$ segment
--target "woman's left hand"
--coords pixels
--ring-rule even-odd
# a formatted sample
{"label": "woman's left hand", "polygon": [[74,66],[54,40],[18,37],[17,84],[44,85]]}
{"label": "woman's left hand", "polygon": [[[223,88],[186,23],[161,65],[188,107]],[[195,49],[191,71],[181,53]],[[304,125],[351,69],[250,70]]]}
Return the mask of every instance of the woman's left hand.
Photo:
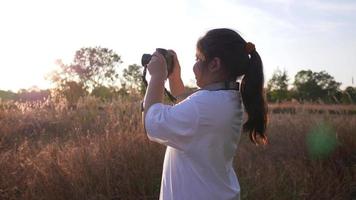
{"label": "woman's left hand", "polygon": [[172,50],[168,50],[168,51],[172,56],[173,54],[173,68],[172,72],[169,76],[168,78],[171,80],[174,80],[181,79],[181,69],[178,58],[176,52]]}
{"label": "woman's left hand", "polygon": [[147,66],[147,68],[152,78],[156,78],[158,79],[165,80],[166,79],[168,74],[167,69],[167,64],[165,59],[163,55],[156,51],[156,52],[153,53],[150,61]]}

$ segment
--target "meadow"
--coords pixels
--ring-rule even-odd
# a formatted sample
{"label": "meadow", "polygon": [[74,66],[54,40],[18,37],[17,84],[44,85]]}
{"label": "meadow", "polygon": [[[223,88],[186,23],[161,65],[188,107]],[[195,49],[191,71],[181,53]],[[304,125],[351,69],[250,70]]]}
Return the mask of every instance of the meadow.
{"label": "meadow", "polygon": [[[127,96],[106,103],[92,96],[80,99],[76,108],[69,108],[65,100],[29,103],[9,102],[0,102],[0,199],[59,199],[87,199],[91,200],[122,199],[158,199],[165,147],[148,140],[141,125],[140,97]],[[307,199],[312,200],[333,200],[356,199],[356,114],[356,106],[348,105],[339,106],[302,104],[270,104],[268,131],[269,144],[265,146],[256,146],[251,143],[246,133],[243,133],[234,162],[234,166],[240,182],[242,199],[287,200]]]}

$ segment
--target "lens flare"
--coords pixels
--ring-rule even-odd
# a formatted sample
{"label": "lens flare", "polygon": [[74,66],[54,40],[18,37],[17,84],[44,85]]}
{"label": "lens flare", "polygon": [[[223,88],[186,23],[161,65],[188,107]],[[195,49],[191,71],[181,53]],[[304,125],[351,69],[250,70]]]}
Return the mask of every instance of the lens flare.
{"label": "lens flare", "polygon": [[336,134],[331,125],[328,124],[324,122],[322,122],[313,127],[306,137],[306,143],[309,156],[313,159],[324,159],[331,155],[331,154],[335,149],[337,145],[337,141]]}

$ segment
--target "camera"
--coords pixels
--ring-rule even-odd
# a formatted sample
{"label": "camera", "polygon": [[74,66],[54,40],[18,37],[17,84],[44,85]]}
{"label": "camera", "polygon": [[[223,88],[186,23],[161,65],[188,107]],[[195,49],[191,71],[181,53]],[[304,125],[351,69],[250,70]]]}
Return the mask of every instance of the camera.
{"label": "camera", "polygon": [[[167,64],[167,68],[168,76],[172,73],[173,69],[173,55],[168,50],[161,48],[156,48],[156,51],[163,55],[165,59]],[[146,66],[150,61],[152,57],[152,55],[150,54],[143,54],[142,59],[141,57],[141,62],[142,66]]]}

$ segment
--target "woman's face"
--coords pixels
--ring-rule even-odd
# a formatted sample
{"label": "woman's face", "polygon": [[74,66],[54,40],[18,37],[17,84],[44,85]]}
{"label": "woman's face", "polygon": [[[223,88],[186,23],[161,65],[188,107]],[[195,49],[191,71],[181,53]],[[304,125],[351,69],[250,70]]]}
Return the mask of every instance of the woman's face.
{"label": "woman's face", "polygon": [[194,71],[197,86],[202,87],[205,85],[205,82],[203,74],[204,74],[204,67],[207,67],[204,64],[204,56],[197,51],[196,56],[196,62],[193,67],[193,73]]}

